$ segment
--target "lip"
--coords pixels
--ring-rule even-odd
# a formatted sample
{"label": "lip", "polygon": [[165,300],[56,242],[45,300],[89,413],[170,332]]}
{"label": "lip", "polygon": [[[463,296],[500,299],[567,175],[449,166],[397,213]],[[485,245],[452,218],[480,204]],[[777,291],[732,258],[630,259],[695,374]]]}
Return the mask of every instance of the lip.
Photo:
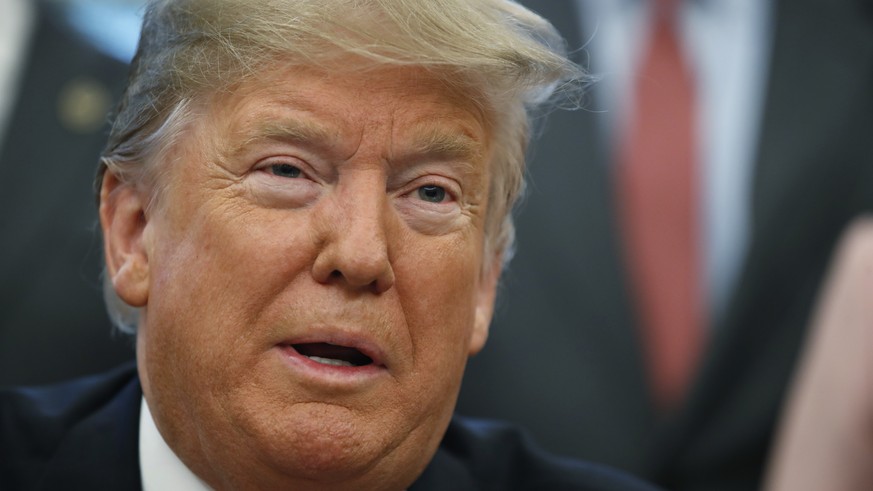
{"label": "lip", "polygon": [[[284,340],[276,344],[276,348],[281,355],[285,364],[305,379],[320,385],[343,386],[355,386],[365,383],[388,373],[388,368],[386,364],[384,351],[374,342],[359,336],[337,333],[328,334],[313,334]],[[370,364],[359,366],[342,366],[319,363],[300,353],[294,346],[304,344],[317,344],[322,343],[346,347],[355,349],[372,360]]]}

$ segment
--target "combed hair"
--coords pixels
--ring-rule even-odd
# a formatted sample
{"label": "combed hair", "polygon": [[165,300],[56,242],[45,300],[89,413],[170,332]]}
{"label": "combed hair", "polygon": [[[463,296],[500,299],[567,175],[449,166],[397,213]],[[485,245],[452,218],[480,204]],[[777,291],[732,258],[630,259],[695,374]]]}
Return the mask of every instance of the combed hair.
{"label": "combed hair", "polygon": [[[280,63],[293,66],[313,66],[334,71],[375,69],[386,66],[411,66],[425,69],[446,83],[460,87],[489,116],[493,149],[489,203],[485,219],[485,252],[502,254],[507,261],[515,238],[511,211],[523,188],[524,159],[533,112],[558,93],[575,98],[584,74],[567,57],[563,40],[547,21],[510,0],[155,0],[146,7],[139,46],[132,63],[128,85],[116,112],[107,146],[101,156],[96,185],[98,193],[107,169],[123,181],[149,192],[149,202],[160,201],[160,177],[168,151],[192,119],[194,104],[214,94],[229,90],[249,78]],[[123,303],[106,280],[104,290],[111,318],[122,330],[133,333],[138,312]]]}

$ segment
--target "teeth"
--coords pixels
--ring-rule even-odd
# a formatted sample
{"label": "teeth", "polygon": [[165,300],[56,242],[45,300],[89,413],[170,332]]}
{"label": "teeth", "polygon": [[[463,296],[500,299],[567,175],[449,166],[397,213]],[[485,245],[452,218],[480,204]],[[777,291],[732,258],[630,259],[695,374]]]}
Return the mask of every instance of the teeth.
{"label": "teeth", "polygon": [[317,356],[308,356],[308,358],[316,362],[323,364],[337,366],[355,366],[349,362],[344,360],[325,358]]}

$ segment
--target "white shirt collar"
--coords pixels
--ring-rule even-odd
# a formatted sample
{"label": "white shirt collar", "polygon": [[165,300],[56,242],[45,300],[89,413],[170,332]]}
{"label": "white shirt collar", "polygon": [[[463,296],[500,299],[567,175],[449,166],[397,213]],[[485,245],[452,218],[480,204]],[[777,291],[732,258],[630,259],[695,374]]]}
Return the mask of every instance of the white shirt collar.
{"label": "white shirt collar", "polygon": [[183,490],[188,491],[208,491],[212,489],[191,471],[178,457],[167,444],[156,427],[145,399],[143,397],[141,405],[139,435],[139,460],[142,479],[143,491]]}

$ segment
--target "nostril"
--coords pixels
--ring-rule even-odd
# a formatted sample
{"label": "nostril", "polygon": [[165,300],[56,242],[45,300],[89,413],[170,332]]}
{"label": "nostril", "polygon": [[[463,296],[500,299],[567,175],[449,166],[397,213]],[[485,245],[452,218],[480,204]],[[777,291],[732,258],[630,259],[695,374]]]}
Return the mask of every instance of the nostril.
{"label": "nostril", "polygon": [[334,270],[330,273],[330,277],[333,278],[340,278],[344,275],[338,270]]}

